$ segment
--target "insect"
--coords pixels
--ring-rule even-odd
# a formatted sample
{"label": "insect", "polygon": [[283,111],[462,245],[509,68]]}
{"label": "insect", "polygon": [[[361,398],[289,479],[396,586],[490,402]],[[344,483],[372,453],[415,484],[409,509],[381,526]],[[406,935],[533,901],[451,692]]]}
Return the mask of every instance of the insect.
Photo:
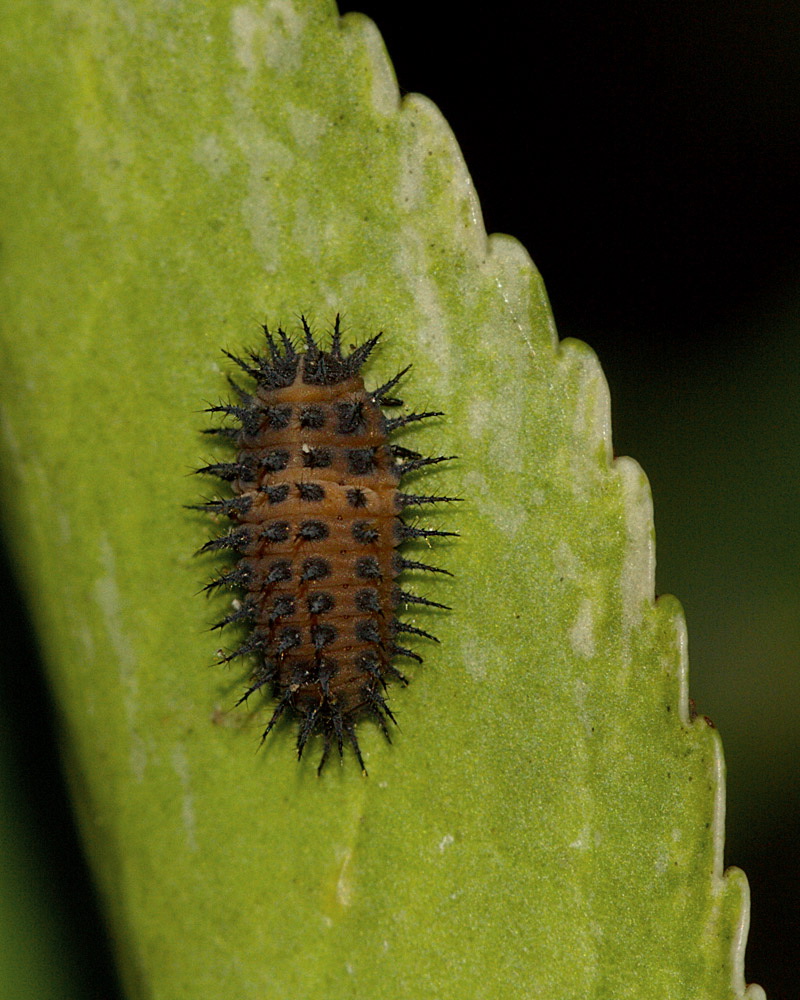
{"label": "insect", "polygon": [[221,661],[251,655],[255,663],[247,689],[237,705],[265,688],[278,700],[261,740],[262,744],[285,711],[298,718],[297,753],[300,758],[311,736],[321,734],[324,746],[318,774],[335,743],[341,759],[345,740],[351,744],[362,770],[366,774],[355,726],[359,719],[371,716],[390,740],[387,721],[396,722],[385,695],[388,681],[408,682],[392,661],[400,656],[422,663],[421,655],[402,644],[407,635],[439,641],[427,631],[397,618],[400,608],[413,604],[448,610],[447,605],[407,592],[397,582],[405,570],[451,575],[448,571],[407,557],[399,551],[405,543],[457,534],[405,521],[403,513],[458,498],[402,492],[401,478],[454,456],[428,457],[389,441],[391,433],[415,422],[444,415],[437,410],[386,417],[382,410],[405,405],[391,394],[411,365],[375,390],[367,391],[360,371],[381,338],[380,332],[345,354],[337,315],[329,348],[323,349],[302,316],[303,343],[299,346],[280,328],[275,338],[264,325],[265,351],[242,358],[222,352],[255,383],[250,391],[229,379],[236,400],[208,407],[206,411],[235,419],[239,426],[224,425],[205,432],[230,440],[237,450],[234,461],[213,463],[196,470],[231,484],[232,494],[193,507],[233,521],[230,531],[205,543],[200,552],[230,551],[236,563],[208,583],[204,591],[236,587],[243,595],[214,629],[245,622],[251,629],[248,638]]}

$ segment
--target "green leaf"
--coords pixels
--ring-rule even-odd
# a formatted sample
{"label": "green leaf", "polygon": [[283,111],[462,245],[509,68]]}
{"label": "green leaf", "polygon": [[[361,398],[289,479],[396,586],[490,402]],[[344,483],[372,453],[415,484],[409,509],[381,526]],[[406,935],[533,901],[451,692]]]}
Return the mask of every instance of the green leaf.
{"label": "green leaf", "polygon": [[[526,252],[510,238],[485,235],[476,196],[452,135],[431,103],[415,94],[401,101],[377,30],[361,16],[343,18],[327,0],[168,4],[64,1],[6,8],[0,22],[5,67],[0,176],[4,196],[2,273],[4,513],[65,725],[66,769],[131,998],[498,998],[519,994],[559,998],[762,998],[742,981],[748,886],[740,871],[722,872],[723,766],[719,736],[688,707],[685,629],[677,601],[653,598],[654,541],[649,489],[635,462],[612,458],[607,387],[593,353],[578,341],[558,344],[544,290]],[[261,320],[294,328],[300,311],[325,330],[339,310],[354,342],[382,328],[387,334],[366,375],[373,386],[413,361],[404,396],[414,409],[445,409],[446,421],[406,433],[411,447],[461,456],[448,470],[427,473],[432,489],[467,499],[436,522],[461,534],[432,558],[456,574],[425,591],[456,610],[415,614],[442,638],[406,689],[391,692],[400,725],[391,746],[368,721],[359,730],[370,777],[362,778],[351,755],[317,779],[315,757],[294,761],[292,726],[280,725],[255,754],[270,708],[232,710],[243,680],[235,671],[208,670],[218,640],[203,629],[225,613],[226,601],[195,598],[215,560],[190,556],[208,535],[207,519],[182,509],[203,489],[188,472],[221,452],[200,438],[202,407],[226,394],[224,348],[257,347]]]}

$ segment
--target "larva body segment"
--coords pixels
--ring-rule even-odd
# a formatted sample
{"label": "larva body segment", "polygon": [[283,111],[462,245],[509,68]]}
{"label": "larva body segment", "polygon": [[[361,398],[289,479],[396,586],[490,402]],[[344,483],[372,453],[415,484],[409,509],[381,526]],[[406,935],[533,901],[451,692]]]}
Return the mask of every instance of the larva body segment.
{"label": "larva body segment", "polygon": [[299,351],[281,329],[276,341],[264,327],[267,351],[244,359],[227,355],[256,382],[252,393],[232,384],[238,401],[209,408],[235,418],[240,426],[212,428],[210,432],[232,439],[237,449],[236,459],[197,470],[231,482],[233,497],[206,502],[199,508],[227,516],[234,524],[229,532],[205,545],[203,551],[228,548],[239,555],[235,566],[206,587],[235,586],[245,592],[236,610],[217,625],[246,621],[253,627],[249,638],[227,658],[254,654],[256,665],[243,700],[261,689],[271,690],[278,700],[264,738],[287,708],[299,718],[298,757],[313,734],[321,733],[325,742],[320,771],[334,743],[341,753],[346,738],[365,770],[354,726],[360,717],[373,716],[388,737],[387,720],[395,721],[383,694],[390,679],[406,680],[392,664],[394,656],[422,659],[399,641],[404,633],[436,638],[396,617],[399,605],[411,603],[445,606],[402,591],[396,580],[404,568],[447,572],[403,557],[398,550],[405,540],[455,534],[408,525],[401,516],[403,510],[454,498],[410,495],[399,490],[402,476],[446,458],[427,459],[389,441],[391,431],[414,421],[442,414],[431,412],[386,419],[381,408],[403,406],[389,395],[406,370],[375,391],[366,391],[360,369],[378,342],[379,334],[344,356],[337,316],[330,349],[320,348],[304,319],[305,350]]}

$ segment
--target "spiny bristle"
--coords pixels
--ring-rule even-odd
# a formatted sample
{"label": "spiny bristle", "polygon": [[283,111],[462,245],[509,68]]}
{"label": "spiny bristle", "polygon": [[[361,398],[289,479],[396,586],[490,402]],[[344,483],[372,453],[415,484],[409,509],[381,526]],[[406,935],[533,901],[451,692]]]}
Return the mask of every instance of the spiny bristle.
{"label": "spiny bristle", "polygon": [[413,560],[408,559],[399,555],[395,555],[394,562],[398,572],[406,570],[418,570],[437,573],[450,576],[454,576],[451,572],[442,568],[433,566]]}
{"label": "spiny bristle", "polygon": [[[235,659],[249,655],[252,653],[262,653],[267,644],[267,639],[260,631],[254,630],[250,635],[247,640],[234,650],[227,654],[221,655],[218,659],[220,663],[228,663]],[[256,687],[262,686],[263,682]]]}
{"label": "spiny bristle", "polygon": [[402,464],[398,464],[397,469],[401,477],[418,469],[443,462],[452,460],[458,456],[440,456],[427,458],[422,457],[414,458]]}
{"label": "spiny bristle", "polygon": [[306,354],[317,355],[322,352],[315,340],[312,332],[306,320],[305,316],[301,316],[301,321],[305,338]]}
{"label": "spiny bristle", "polygon": [[423,660],[419,654],[396,644],[392,644],[391,651],[394,655],[404,656],[403,657],[415,660],[417,663],[422,664]]}
{"label": "spiny bristle", "polygon": [[437,637],[426,631],[418,628],[407,623],[394,621],[393,626],[393,631],[422,636],[438,643],[440,642]]}
{"label": "spiny bristle", "polygon": [[[370,393],[370,397],[373,402],[379,405],[386,405],[385,395],[397,385],[402,378],[408,373],[412,366],[408,365],[394,376],[394,377]],[[397,405],[396,402],[391,405]]]}
{"label": "spiny bristle", "polygon": [[252,568],[246,564],[238,565],[234,570],[219,575],[211,580],[202,588],[202,592],[209,593],[219,588],[223,587],[227,588],[239,586],[246,586],[250,581],[252,577]]}
{"label": "spiny bristle", "polygon": [[449,606],[433,601],[421,596],[412,594],[396,587],[395,592],[395,599],[397,603],[412,604],[417,604],[447,610],[452,610]]}
{"label": "spiny bristle", "polygon": [[235,708],[246,702],[250,696],[258,691],[270,682],[273,678],[270,674],[265,674],[260,676],[255,681],[244,693],[235,704]]}
{"label": "spiny bristle", "polygon": [[254,403],[254,397],[237,384],[229,375],[226,379],[236,395],[246,407],[251,407]]}
{"label": "spiny bristle", "polygon": [[403,509],[413,506],[418,506],[430,504],[443,503],[462,502],[462,498],[458,498],[445,496],[429,496],[398,493],[396,497],[396,501],[398,508]]}
{"label": "spiny bristle", "polygon": [[226,438],[232,441],[237,440],[241,432],[241,429],[233,427],[214,427],[210,428],[206,428],[201,431],[202,434],[216,436],[222,438]]}
{"label": "spiny bristle", "polygon": [[396,430],[409,424],[430,418],[445,415],[440,411],[430,411],[419,413],[410,413],[399,417],[386,420],[387,433],[391,433]]}
{"label": "spiny bristle", "polygon": [[216,623],[211,627],[211,631],[219,630],[229,625],[244,621],[254,621],[257,613],[255,606],[249,603],[245,603]]}
{"label": "spiny bristle", "polygon": [[459,533],[434,529],[421,528],[401,522],[395,525],[395,533],[400,541],[418,538],[441,537],[457,537]]}
{"label": "spiny bristle", "polygon": [[252,497],[245,495],[231,498],[209,500],[201,504],[189,505],[185,505],[186,509],[196,510],[228,516],[235,514],[242,514],[247,512],[252,505]]}
{"label": "spiny bristle", "polygon": [[360,370],[370,355],[381,338],[383,334],[379,332],[358,347],[351,353],[347,359],[347,363],[353,375]]}
{"label": "spiny bristle", "polygon": [[205,474],[215,476],[226,481],[232,481],[237,479],[250,480],[254,479],[254,471],[252,465],[249,461],[241,461],[239,462],[233,462],[213,463],[195,470],[195,474]]}
{"label": "spiny bristle", "polygon": [[341,338],[340,315],[337,313],[334,323],[330,352],[333,355],[338,359],[342,360],[341,347]]}
{"label": "spiny bristle", "polygon": [[222,353],[250,376],[257,379],[259,374],[259,370],[250,366],[247,362],[223,348]]}
{"label": "spiny bristle", "polygon": [[208,541],[198,550],[198,554],[202,554],[207,552],[228,549],[241,552],[246,550],[252,541],[252,536],[251,531],[247,528],[238,528],[220,537]]}

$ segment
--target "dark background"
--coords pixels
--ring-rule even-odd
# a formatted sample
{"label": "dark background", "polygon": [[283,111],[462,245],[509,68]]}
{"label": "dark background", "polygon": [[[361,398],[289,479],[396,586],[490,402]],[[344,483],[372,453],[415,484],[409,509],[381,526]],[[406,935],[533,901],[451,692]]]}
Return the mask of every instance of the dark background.
{"label": "dark background", "polygon": [[[770,1000],[795,1000],[800,994],[796,951],[800,924],[800,735],[800,628],[797,611],[800,407],[798,403],[800,298],[797,179],[800,161],[800,4],[696,0],[613,2],[589,11],[575,3],[525,5],[497,0],[471,19],[464,5],[438,2],[391,4],[366,0],[354,7],[377,20],[404,91],[422,91],[438,105],[456,134],[481,200],[488,232],[510,232],[525,245],[543,274],[561,334],[585,339],[599,355],[611,388],[616,453],[631,454],[645,467],[653,486],[658,536],[658,590],[677,593],[686,608],[690,634],[693,697],[722,730],[729,771],[727,860],[746,870],[754,899],[746,978],[764,985]],[[73,983],[71,996],[110,999],[118,992],[59,776],[44,687],[25,664],[37,657],[20,605],[13,605],[4,629],[5,665],[0,678],[0,742],[18,759],[20,782],[1,788],[4,808],[43,831],[45,868],[38,853],[18,860],[19,881],[61,901],[42,933],[63,955],[60,984]]]}

